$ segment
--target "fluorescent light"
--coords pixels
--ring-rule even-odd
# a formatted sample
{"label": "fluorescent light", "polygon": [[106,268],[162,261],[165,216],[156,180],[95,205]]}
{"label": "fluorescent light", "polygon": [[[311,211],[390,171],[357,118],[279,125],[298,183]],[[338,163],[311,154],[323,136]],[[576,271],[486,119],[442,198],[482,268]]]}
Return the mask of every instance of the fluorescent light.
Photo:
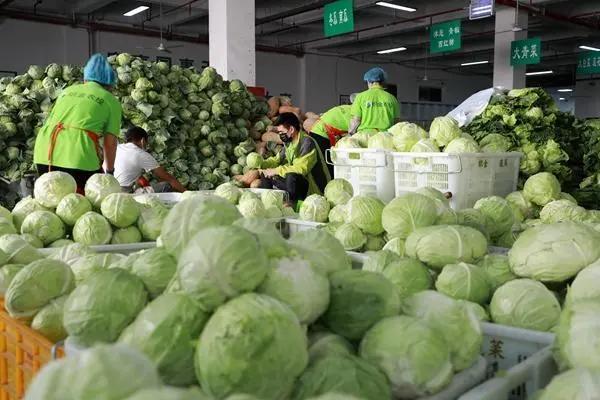
{"label": "fluorescent light", "polygon": [[490,11],[488,10],[492,9],[492,5],[484,5],[486,6],[481,6],[472,8],[471,10],[474,11],[482,11],[480,10],[486,11]]}
{"label": "fluorescent light", "polygon": [[146,10],[150,8],[147,6],[139,6],[123,14],[123,15],[128,17],[133,16]]}
{"label": "fluorescent light", "polygon": [[566,99],[562,97],[561,98],[560,96],[559,101],[566,101]]}
{"label": "fluorescent light", "polygon": [[469,66],[476,65],[487,64],[490,62],[487,60],[483,61],[479,61],[473,62],[462,63],[461,66]]}
{"label": "fluorescent light", "polygon": [[471,14],[473,15],[477,15],[490,13],[491,9],[491,8],[487,9],[484,9],[476,11],[472,11]]}
{"label": "fluorescent light", "polygon": [[551,70],[545,70],[547,71],[542,71],[528,72],[527,71],[526,76],[531,76],[542,75],[553,74],[553,71]]}
{"label": "fluorescent light", "polygon": [[381,6],[409,12],[413,12],[417,11],[415,8],[407,7],[387,2],[381,1],[374,3],[377,5]]}
{"label": "fluorescent light", "polygon": [[578,47],[581,49],[595,51],[600,51],[600,48],[599,48],[588,46],[583,45]]}
{"label": "fluorescent light", "polygon": [[567,88],[563,89],[558,89],[557,91],[562,93],[573,92],[573,89]]}
{"label": "fluorescent light", "polygon": [[403,51],[407,50],[407,48],[405,47],[397,47],[399,48],[394,48],[383,50],[377,51],[377,54],[386,54]]}

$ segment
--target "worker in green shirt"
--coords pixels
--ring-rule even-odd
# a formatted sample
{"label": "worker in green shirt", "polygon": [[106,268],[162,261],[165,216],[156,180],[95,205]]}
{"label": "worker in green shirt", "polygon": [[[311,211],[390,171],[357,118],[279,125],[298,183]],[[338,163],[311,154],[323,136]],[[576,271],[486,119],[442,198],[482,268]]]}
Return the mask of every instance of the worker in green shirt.
{"label": "worker in green shirt", "polygon": [[78,192],[83,193],[83,189],[88,178],[95,173],[101,172],[101,160],[103,159],[105,172],[112,174],[114,170],[114,164],[120,129],[122,112],[120,102],[109,90],[116,82],[115,74],[105,56],[95,53],[88,61],[84,69],[84,83],[68,87],[58,97],[46,121],[37,134],[34,150],[34,162],[40,175],[53,170],[68,172],[77,181]]}
{"label": "worker in green shirt", "polygon": [[[326,151],[337,142],[337,140],[347,134],[349,129],[351,106],[349,105],[341,105],[332,108],[326,112],[322,114],[315,124],[311,128],[310,136],[314,139],[320,149],[322,154],[325,155]],[[327,165],[331,175],[333,175],[333,165]]]}
{"label": "worker in green shirt", "polygon": [[352,104],[351,113],[352,118],[350,123],[349,132],[350,135],[359,132],[374,132],[385,131],[395,123],[399,117],[399,102],[394,96],[384,90],[383,84],[387,78],[385,71],[381,68],[375,67],[366,72],[364,76],[364,81],[368,84],[368,89],[358,94]]}
{"label": "worker in green shirt", "polygon": [[262,161],[261,168],[258,172],[260,177],[260,188],[277,189],[287,191],[290,203],[295,204],[297,200],[302,200],[309,194],[321,194],[331,177],[325,163],[323,155],[314,139],[301,129],[301,125],[296,115],[292,113],[284,113],[279,115],[278,119],[275,123],[276,128],[283,143],[284,147],[280,153],[272,157]]}

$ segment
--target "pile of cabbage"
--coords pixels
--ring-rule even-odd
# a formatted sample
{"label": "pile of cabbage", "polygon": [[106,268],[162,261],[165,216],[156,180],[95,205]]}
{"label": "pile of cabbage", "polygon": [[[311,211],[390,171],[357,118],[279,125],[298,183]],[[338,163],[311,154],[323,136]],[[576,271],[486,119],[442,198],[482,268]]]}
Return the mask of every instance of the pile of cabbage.
{"label": "pile of cabbage", "polygon": [[[78,243],[57,250],[48,257],[25,264],[9,283],[4,305],[15,318],[34,319],[44,312],[46,323],[76,345],[91,348],[88,352],[48,364],[32,381],[25,399],[64,400],[85,398],[102,393],[104,399],[235,398],[243,394],[252,399],[326,399],[335,394],[363,399],[418,398],[444,390],[456,372],[469,368],[478,358],[483,335],[473,309],[447,296],[427,290],[410,294],[401,292],[399,282],[380,270],[355,270],[341,243],[321,228],[298,233],[285,240],[272,222],[258,218],[244,218],[235,204],[221,196],[192,195],[174,206],[164,221],[157,248],[126,256],[94,254]],[[457,227],[465,242],[459,245],[467,250],[455,260],[469,261],[483,256],[486,247],[485,238],[472,228]],[[403,259],[426,271],[425,261],[438,265],[419,252],[424,261]]]}
{"label": "pile of cabbage", "polygon": [[[274,219],[292,216],[296,216],[295,212],[287,203],[287,193],[279,190],[263,189],[242,189],[232,182],[227,182],[220,185],[215,189],[214,194],[225,199],[232,204],[236,205],[242,216],[249,218],[259,218]],[[187,197],[192,194],[186,194]]]}
{"label": "pile of cabbage", "polygon": [[94,174],[85,184],[85,196],[76,193],[76,181],[68,174],[57,170],[42,175],[34,184],[34,197],[27,197],[19,201],[4,220],[0,215],[0,234],[5,233],[27,235],[35,247],[60,247],[73,242],[89,245],[124,244],[156,240],[160,234],[163,222],[169,211],[161,202],[153,198],[135,197],[130,194],[122,193],[119,183],[112,175]]}
{"label": "pile of cabbage", "polygon": [[517,151],[523,154],[520,168],[522,181],[539,172],[549,172],[557,176],[560,182],[570,191],[575,189],[584,178],[597,172],[598,153],[590,154],[590,149],[597,141],[598,134],[592,135],[589,126],[569,113],[559,111],[552,97],[544,90],[540,88],[511,89],[507,94],[493,96],[486,109],[463,129],[478,141],[482,148],[487,146],[502,151]]}
{"label": "pile of cabbage", "polygon": [[496,147],[484,145],[480,146],[468,133],[462,131],[457,122],[452,117],[442,116],[434,119],[428,132],[418,125],[410,122],[400,122],[391,127],[385,132],[380,132],[376,134],[358,133],[350,137],[344,137],[336,144],[336,148],[363,148],[382,149],[399,152],[433,152],[460,153],[472,153],[498,151]]}
{"label": "pile of cabbage", "polygon": [[[257,100],[240,80],[226,81],[210,66],[199,72],[192,68],[183,68],[163,62],[146,61],[124,53],[108,57],[118,76],[118,84],[113,92],[121,102],[123,113],[123,129],[131,124],[143,127],[150,135],[150,150],[159,162],[185,186],[191,189],[212,189],[232,176],[242,172],[247,154],[256,149],[251,135],[259,136],[268,120],[265,116],[268,110],[266,102]],[[45,68],[32,65],[25,74],[0,79],[0,176],[16,182],[32,167],[32,154],[36,134],[61,90],[81,81],[81,68],[67,65],[50,64]]]}

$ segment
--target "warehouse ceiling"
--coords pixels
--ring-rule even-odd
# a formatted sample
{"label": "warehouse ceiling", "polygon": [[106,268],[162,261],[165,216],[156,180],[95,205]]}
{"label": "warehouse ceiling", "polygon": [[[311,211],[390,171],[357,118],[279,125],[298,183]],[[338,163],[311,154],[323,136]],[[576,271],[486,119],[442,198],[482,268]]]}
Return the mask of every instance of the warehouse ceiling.
{"label": "warehouse ceiling", "polygon": [[[354,0],[355,12],[355,32],[331,38],[323,38],[323,6],[332,1],[266,0],[256,0],[256,41],[258,49],[297,54],[311,53],[335,56],[375,63],[395,63],[414,68],[443,70],[463,74],[492,75],[495,21],[493,17],[472,21],[468,19],[468,0],[387,0],[398,5],[415,8],[415,12],[400,11],[376,5],[376,0]],[[125,0],[0,0],[0,15],[29,19],[52,20],[75,24],[83,24],[91,29],[120,31],[137,34],[156,35],[161,25],[160,11],[162,7],[162,23],[166,38],[181,41],[208,41],[208,0],[149,0],[145,1]],[[600,47],[600,0],[521,0],[518,7],[529,12],[528,37],[541,37],[543,45],[543,64],[528,67],[531,71],[549,69],[553,70],[552,81],[558,85],[574,82],[576,63],[580,45]],[[456,52],[432,54],[428,53],[430,24],[462,18],[462,49]],[[378,56],[377,51],[396,47],[407,47],[406,51]],[[149,7],[146,11],[131,17],[122,16],[125,12],[144,5]],[[496,0],[496,7],[517,7],[516,0]],[[463,62],[490,61],[486,65],[460,66]],[[530,85],[549,78],[531,77]]]}

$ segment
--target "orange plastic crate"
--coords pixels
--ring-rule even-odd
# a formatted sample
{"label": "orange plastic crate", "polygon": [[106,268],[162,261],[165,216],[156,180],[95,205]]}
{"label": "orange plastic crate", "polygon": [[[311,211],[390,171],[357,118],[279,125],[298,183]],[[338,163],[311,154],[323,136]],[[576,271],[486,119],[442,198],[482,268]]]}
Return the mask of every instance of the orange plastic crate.
{"label": "orange plastic crate", "polygon": [[[40,368],[53,359],[53,343],[23,323],[10,317],[4,308],[4,302],[0,299],[0,400],[15,400],[22,399],[30,381]],[[63,356],[62,347],[58,347],[54,356],[58,358]]]}

